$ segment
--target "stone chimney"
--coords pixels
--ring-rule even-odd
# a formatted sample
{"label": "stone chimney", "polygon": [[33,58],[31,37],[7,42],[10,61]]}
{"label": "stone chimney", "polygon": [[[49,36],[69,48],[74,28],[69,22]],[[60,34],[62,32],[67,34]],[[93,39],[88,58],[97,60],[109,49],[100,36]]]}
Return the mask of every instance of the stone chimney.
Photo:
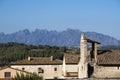
{"label": "stone chimney", "polygon": [[86,37],[84,33],[81,34],[80,47],[80,53],[81,51],[80,58],[79,69],[79,73],[78,74],[79,78],[88,78],[88,56],[87,45],[87,41]]}
{"label": "stone chimney", "polygon": [[30,55],[28,58],[28,61],[32,60],[31,59]]}
{"label": "stone chimney", "polygon": [[51,61],[53,61],[53,56],[50,57]]}

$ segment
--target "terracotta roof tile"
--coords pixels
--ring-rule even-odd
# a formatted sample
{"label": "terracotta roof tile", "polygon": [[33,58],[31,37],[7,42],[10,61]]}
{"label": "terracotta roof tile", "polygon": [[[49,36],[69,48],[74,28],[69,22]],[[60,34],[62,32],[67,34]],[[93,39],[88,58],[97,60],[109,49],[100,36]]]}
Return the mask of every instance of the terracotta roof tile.
{"label": "terracotta roof tile", "polygon": [[31,57],[31,59],[30,60],[26,59],[14,62],[10,63],[13,65],[49,65],[52,64],[50,65],[62,64],[62,60],[51,60],[51,57]]}
{"label": "terracotta roof tile", "polygon": [[120,51],[118,50],[114,50],[112,51],[108,51],[104,53],[98,55],[98,57],[97,64],[100,65],[120,65]]}
{"label": "terracotta roof tile", "polygon": [[68,53],[66,53],[65,56],[65,63],[68,64],[78,64],[79,60],[80,60],[80,56],[76,54]]}

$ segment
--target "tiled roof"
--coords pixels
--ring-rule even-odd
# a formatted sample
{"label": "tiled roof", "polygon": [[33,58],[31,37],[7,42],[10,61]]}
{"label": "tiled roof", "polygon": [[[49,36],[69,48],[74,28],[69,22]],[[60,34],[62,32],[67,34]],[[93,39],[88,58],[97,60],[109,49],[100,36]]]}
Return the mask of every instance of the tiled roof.
{"label": "tiled roof", "polygon": [[113,51],[108,51],[98,55],[98,57],[97,64],[100,65],[120,65],[120,51],[118,50],[111,50]]}
{"label": "tiled roof", "polygon": [[79,60],[80,60],[80,56],[76,54],[68,53],[66,53],[65,56],[65,63],[68,64],[78,64]]}
{"label": "tiled roof", "polygon": [[10,63],[13,65],[57,65],[55,64],[59,65],[62,64],[62,60],[52,60],[51,57],[31,57],[30,60],[26,59],[14,62]]}

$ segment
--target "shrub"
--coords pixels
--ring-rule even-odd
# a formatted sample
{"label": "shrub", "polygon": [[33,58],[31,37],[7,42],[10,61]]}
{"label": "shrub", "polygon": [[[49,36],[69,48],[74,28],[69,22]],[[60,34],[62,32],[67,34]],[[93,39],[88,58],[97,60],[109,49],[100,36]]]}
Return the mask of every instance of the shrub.
{"label": "shrub", "polygon": [[12,77],[12,80],[43,80],[43,77],[36,74],[35,73],[31,74],[27,74],[25,75],[21,73],[22,74],[16,73],[16,75],[13,79]]}

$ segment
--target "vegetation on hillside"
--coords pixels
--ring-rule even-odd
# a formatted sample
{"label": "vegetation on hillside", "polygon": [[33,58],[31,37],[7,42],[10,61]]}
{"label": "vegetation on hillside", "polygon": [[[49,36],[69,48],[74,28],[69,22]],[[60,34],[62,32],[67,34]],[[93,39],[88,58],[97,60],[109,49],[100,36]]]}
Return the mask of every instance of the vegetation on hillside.
{"label": "vegetation on hillside", "polygon": [[7,65],[9,65],[9,63],[15,61],[24,59],[28,57],[28,56],[33,57],[44,57],[53,56],[55,60],[56,59],[61,59],[63,58],[63,54],[67,51],[67,48],[65,47],[50,46],[48,45],[37,45],[39,46],[29,45],[23,44],[12,42],[8,42],[10,43],[1,43],[0,46],[0,66]]}
{"label": "vegetation on hillside", "polygon": [[[80,51],[78,47],[77,48],[73,47],[69,47],[69,48],[64,46],[62,47],[55,46],[43,45],[33,46],[35,45],[28,45],[14,42],[11,42],[7,43],[1,43],[0,46],[0,66],[4,66],[5,65],[9,66],[10,62],[14,62],[15,61],[24,59],[28,57],[28,56],[33,57],[46,57],[53,56],[54,59],[62,59],[65,52],[66,53],[75,53],[80,54]],[[103,46],[98,49],[100,50],[107,50],[105,49],[109,50],[114,49],[119,49],[120,51],[120,46]]]}
{"label": "vegetation on hillside", "polygon": [[120,46],[110,45],[108,46],[102,46],[98,49],[103,50],[120,50]]}

